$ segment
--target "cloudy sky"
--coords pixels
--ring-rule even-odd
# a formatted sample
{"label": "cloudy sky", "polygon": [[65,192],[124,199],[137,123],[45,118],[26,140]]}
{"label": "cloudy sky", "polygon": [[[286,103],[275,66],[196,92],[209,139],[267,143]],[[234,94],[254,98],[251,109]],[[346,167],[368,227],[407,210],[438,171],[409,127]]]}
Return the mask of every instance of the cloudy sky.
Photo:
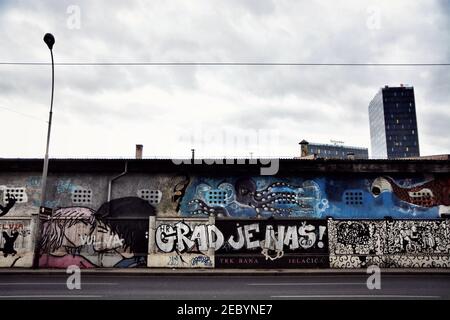
{"label": "cloudy sky", "polygon": [[[299,140],[328,143],[330,139],[343,141],[349,145],[369,147],[368,104],[379,88],[385,85],[409,84],[415,87],[421,155],[450,153],[450,66],[406,67],[234,66],[56,66],[54,112],[50,157],[134,157],[135,144],[143,144],[145,158],[188,156],[193,146],[199,156],[262,156],[296,156],[299,152]],[[54,53],[56,62],[191,62],[414,63],[450,63],[450,0],[348,1],[247,0],[135,1],[110,0],[106,1],[0,1],[0,62],[49,62],[50,54],[42,39],[45,32],[52,32],[56,39]],[[3,135],[0,157],[40,157],[44,155],[51,82],[51,70],[49,65],[0,65],[0,113]],[[232,142],[243,136],[248,137],[248,143]]]}

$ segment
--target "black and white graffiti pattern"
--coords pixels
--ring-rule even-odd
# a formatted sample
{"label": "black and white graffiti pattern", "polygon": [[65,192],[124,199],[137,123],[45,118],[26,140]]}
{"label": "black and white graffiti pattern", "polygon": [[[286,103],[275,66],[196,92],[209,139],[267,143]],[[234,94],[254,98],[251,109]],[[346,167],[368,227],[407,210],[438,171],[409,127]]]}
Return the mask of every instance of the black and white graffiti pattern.
{"label": "black and white graffiti pattern", "polygon": [[403,221],[397,221],[387,222],[387,246],[389,254],[401,253],[414,254],[435,254],[450,253],[450,223],[448,220],[436,221],[411,221],[413,220]]}
{"label": "black and white graffiti pattern", "polygon": [[329,234],[330,268],[362,268],[372,265],[388,268],[401,268],[450,267],[450,224],[448,220],[406,220],[384,221],[338,221],[328,220]]}
{"label": "black and white graffiti pattern", "polygon": [[344,268],[342,269],[351,268],[363,268],[367,267],[371,265],[376,265],[380,267],[385,267],[383,256],[355,255],[330,255],[330,268]]}
{"label": "black and white graffiti pattern", "polygon": [[384,221],[331,221],[328,223],[330,240],[329,245],[331,254],[344,255],[342,254],[369,255],[381,255],[383,252],[383,236],[386,231]]}

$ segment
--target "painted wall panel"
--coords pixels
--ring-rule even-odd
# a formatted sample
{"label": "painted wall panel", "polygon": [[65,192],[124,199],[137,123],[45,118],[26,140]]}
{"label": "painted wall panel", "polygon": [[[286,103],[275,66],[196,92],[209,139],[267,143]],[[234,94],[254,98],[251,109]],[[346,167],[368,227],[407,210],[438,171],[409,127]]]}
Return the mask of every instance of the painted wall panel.
{"label": "painted wall panel", "polygon": [[330,255],[330,268],[362,268],[374,264],[384,268],[415,267],[419,268],[434,267],[450,267],[449,261],[450,257],[450,220],[406,220],[364,221],[358,220],[340,221],[328,220]]}
{"label": "painted wall panel", "polygon": [[20,219],[0,219],[0,231],[1,235],[0,242],[0,267],[32,267],[32,257],[33,253],[32,236],[30,224],[31,220],[27,219],[26,220]]}
{"label": "painted wall panel", "polygon": [[82,268],[105,267],[143,267],[147,266],[149,217],[155,214],[153,206],[146,201],[135,197],[128,197],[115,199],[102,205],[96,210],[86,207],[67,207],[57,209],[51,218],[43,222],[42,238],[39,246],[41,254],[39,263],[41,267],[65,268],[70,265],[77,265]]}
{"label": "painted wall panel", "polygon": [[216,225],[226,240],[223,246],[218,249],[215,254],[216,266],[221,268],[328,268],[328,236],[326,220],[282,219],[243,219],[238,220],[216,220]]}
{"label": "painted wall panel", "polygon": [[214,249],[216,244],[221,245],[217,241],[221,234],[215,227],[213,220],[205,219],[186,219],[182,220],[176,219],[162,219],[157,220],[155,224],[154,241],[154,248],[150,248],[148,258],[148,267],[155,267],[178,268],[214,268]]}
{"label": "painted wall panel", "polygon": [[318,218],[332,217],[336,219],[383,219],[386,215],[399,219],[417,219],[438,218],[445,213],[450,213],[450,178],[444,178],[400,178],[394,179],[388,176],[357,178],[325,176],[308,178],[296,177],[283,178],[270,176],[272,177],[234,177],[212,178],[194,177],[188,186],[180,205],[182,216],[203,216],[212,213],[220,217],[277,217]]}

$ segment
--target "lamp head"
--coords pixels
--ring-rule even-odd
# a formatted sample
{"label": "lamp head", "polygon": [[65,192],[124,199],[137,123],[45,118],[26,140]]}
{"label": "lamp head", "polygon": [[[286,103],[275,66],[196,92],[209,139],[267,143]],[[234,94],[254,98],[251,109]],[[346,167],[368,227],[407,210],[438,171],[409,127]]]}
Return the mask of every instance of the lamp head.
{"label": "lamp head", "polygon": [[47,45],[50,50],[52,50],[53,46],[55,42],[55,39],[53,35],[49,33],[46,33],[43,39],[44,41]]}

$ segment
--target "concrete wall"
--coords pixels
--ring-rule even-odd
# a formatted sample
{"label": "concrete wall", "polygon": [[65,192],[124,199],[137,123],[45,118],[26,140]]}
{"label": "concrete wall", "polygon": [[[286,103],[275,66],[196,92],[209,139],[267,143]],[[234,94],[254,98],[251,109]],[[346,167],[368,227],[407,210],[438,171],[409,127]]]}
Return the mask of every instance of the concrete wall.
{"label": "concrete wall", "polygon": [[[420,161],[420,167],[402,163],[402,171],[383,163],[378,166],[355,163],[344,173],[337,164],[326,170],[318,164],[315,172],[306,170],[314,161],[310,161],[276,176],[259,176],[252,173],[208,171],[212,173],[181,170],[163,170],[158,167],[130,171],[112,183],[111,199],[108,203],[108,182],[123,170],[123,163],[118,163],[113,171],[83,167],[82,162],[75,162],[77,168],[66,165],[58,170],[51,166],[45,206],[55,209],[52,216],[42,220],[40,251],[40,267],[63,267],[74,264],[84,267],[138,267],[227,268],[258,267],[267,268],[334,267],[338,268],[363,267],[370,262],[390,267],[405,266],[448,267],[448,222],[442,217],[450,212],[450,177],[447,163],[439,169]],[[0,227],[2,231],[0,242],[0,267],[30,267],[32,259],[32,216],[39,211],[41,179],[40,171],[19,167],[15,170],[2,169],[0,160]],[[172,246],[163,244],[174,237]],[[219,233],[224,243],[217,245]],[[239,244],[241,233],[245,242]],[[104,165],[111,165],[109,159]]]}

